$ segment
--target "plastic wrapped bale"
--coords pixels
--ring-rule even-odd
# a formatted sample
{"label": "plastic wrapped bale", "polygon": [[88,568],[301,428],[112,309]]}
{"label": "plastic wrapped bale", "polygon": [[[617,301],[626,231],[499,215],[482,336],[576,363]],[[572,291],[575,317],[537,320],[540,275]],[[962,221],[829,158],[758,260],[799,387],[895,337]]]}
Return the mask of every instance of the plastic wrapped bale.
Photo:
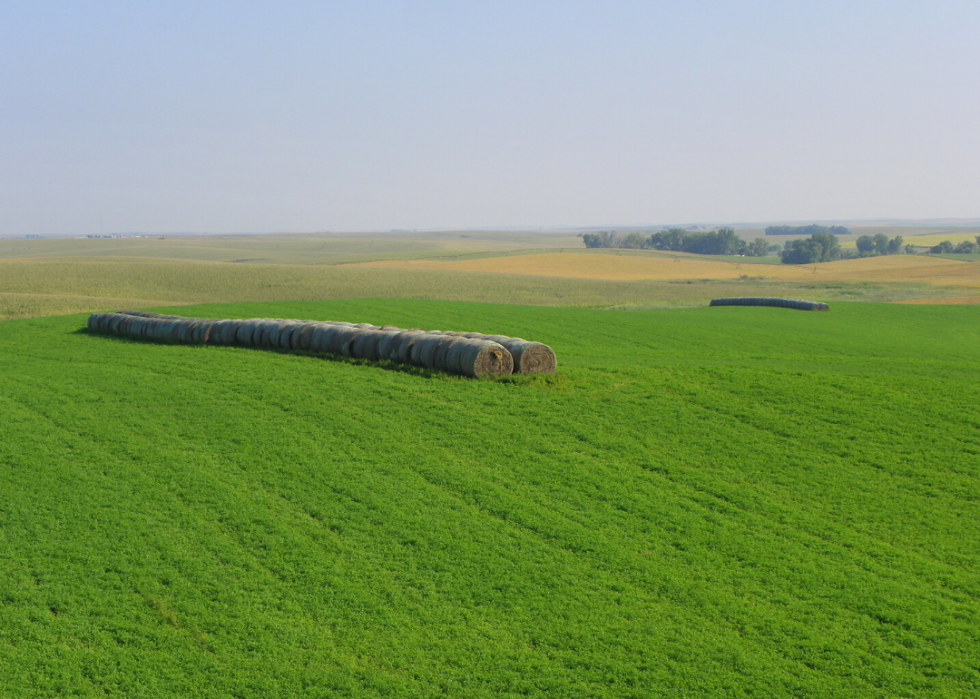
{"label": "plastic wrapped bale", "polygon": [[492,376],[504,376],[512,374],[514,366],[512,354],[498,343],[491,341],[475,338],[460,338],[458,342],[453,343],[446,356],[446,372],[473,377]]}
{"label": "plastic wrapped bale", "polygon": [[708,306],[751,306],[774,307],[786,308],[798,310],[813,311],[828,311],[829,307],[827,304],[803,300],[776,298],[762,298],[753,297],[749,298],[739,298],[713,299]]}

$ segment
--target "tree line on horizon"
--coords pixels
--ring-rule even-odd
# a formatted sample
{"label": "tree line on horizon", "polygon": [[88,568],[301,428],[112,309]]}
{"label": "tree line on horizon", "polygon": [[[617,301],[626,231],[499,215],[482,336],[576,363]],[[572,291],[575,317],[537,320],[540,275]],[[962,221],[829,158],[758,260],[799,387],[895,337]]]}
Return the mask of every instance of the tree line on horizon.
{"label": "tree line on horizon", "polygon": [[[582,234],[584,245],[589,248],[647,249],[710,255],[764,257],[769,251],[779,250],[778,246],[770,246],[764,238],[757,238],[750,243],[739,237],[732,228],[725,228],[703,232],[672,228],[646,235],[635,231],[623,236],[613,231]],[[834,230],[851,232],[844,227],[804,226],[798,227],[780,226],[766,228],[768,236],[770,229],[812,230],[810,237],[787,240],[779,254],[782,264],[807,264],[884,255],[915,254],[915,245],[905,244],[901,234],[890,238],[886,234],[864,235],[857,238],[855,250],[842,249]],[[977,254],[980,249],[980,234],[976,243],[967,240],[955,245],[948,240],[930,248],[929,252],[935,254]]]}
{"label": "tree line on horizon", "polygon": [[767,255],[768,243],[763,238],[757,238],[751,242],[746,241],[738,236],[732,228],[725,228],[706,232],[690,231],[678,228],[672,228],[646,235],[634,231],[624,236],[612,231],[582,234],[584,245],[589,248],[649,249],[710,255],[749,256],[760,257]]}
{"label": "tree line on horizon", "polygon": [[937,254],[977,254],[980,250],[980,235],[976,235],[976,242],[970,241],[963,241],[955,245],[951,241],[947,240],[943,241],[937,245],[930,248],[930,253]]}

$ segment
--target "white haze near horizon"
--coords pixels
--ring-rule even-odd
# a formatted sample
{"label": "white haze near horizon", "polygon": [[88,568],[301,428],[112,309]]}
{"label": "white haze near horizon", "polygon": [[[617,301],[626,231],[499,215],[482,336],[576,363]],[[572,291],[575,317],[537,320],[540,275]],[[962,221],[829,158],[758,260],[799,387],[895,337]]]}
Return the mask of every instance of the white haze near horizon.
{"label": "white haze near horizon", "polygon": [[980,217],[980,75],[980,2],[967,2],[441,2],[106,2],[13,2],[0,5],[0,236],[76,234],[122,231],[319,231],[746,221]]}

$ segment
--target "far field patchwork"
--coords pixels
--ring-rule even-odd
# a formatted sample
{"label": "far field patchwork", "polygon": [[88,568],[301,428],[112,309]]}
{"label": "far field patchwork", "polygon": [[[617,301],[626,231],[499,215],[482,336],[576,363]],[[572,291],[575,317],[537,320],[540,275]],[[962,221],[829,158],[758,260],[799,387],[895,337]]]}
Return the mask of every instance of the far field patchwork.
{"label": "far field patchwork", "polygon": [[[507,334],[546,342],[558,353],[558,375],[474,381],[393,366],[235,348],[154,344],[82,333],[85,315],[5,321],[0,330],[0,696],[263,697],[385,696],[780,697],[980,696],[980,311],[979,307],[834,303],[829,314],[762,308],[698,308],[631,312],[438,301],[365,299],[314,303],[280,302],[171,308],[200,317],[292,317]],[[888,268],[931,284],[928,271],[951,261],[929,260],[928,266]],[[136,299],[152,285],[115,286]],[[573,264],[586,255],[558,255],[554,264]],[[208,291],[206,278],[182,300]],[[546,286],[513,291],[546,295]]]}

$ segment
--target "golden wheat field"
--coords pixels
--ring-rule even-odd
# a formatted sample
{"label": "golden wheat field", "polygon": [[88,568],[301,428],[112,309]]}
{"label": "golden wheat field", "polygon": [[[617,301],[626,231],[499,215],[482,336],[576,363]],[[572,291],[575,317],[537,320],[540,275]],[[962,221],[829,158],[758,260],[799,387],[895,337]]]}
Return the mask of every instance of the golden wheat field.
{"label": "golden wheat field", "polygon": [[614,281],[630,281],[735,280],[746,278],[786,282],[856,282],[917,283],[944,286],[980,288],[980,264],[932,257],[902,255],[868,258],[802,266],[759,265],[698,259],[688,256],[678,256],[676,260],[660,257],[620,256],[604,254],[569,254],[547,253],[541,254],[453,261],[417,260],[368,262],[358,266],[376,268],[456,271],[543,276]]}

